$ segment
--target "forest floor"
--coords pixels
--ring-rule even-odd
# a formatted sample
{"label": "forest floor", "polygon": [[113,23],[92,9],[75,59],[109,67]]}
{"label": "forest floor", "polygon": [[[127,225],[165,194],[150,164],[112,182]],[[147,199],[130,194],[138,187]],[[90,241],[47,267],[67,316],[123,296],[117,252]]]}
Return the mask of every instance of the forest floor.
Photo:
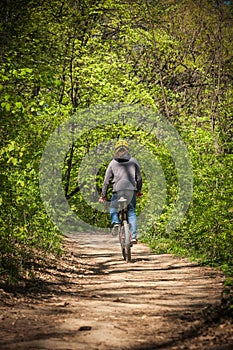
{"label": "forest floor", "polygon": [[224,277],[222,273],[214,269],[200,266],[187,260],[165,254],[159,255],[153,254],[145,244],[135,245],[132,249],[132,263],[126,263],[121,257],[119,244],[115,238],[101,234],[79,234],[64,238],[64,254],[61,259],[48,258],[46,266],[38,265],[34,267],[35,279],[22,281],[17,287],[8,287],[0,286],[0,348],[4,350],[32,350],[36,349],[53,350],[125,350],[174,349],[222,350],[233,349],[233,325],[221,306]]}

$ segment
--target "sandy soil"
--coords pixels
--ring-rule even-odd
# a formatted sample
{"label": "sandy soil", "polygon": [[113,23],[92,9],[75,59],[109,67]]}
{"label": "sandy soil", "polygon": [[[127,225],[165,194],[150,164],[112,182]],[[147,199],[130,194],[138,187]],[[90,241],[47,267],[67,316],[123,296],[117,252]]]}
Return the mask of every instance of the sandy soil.
{"label": "sandy soil", "polygon": [[170,255],[153,255],[145,244],[135,245],[132,250],[132,263],[126,263],[121,257],[119,244],[115,238],[101,234],[88,235],[83,233],[65,238],[64,247],[66,252],[61,260],[49,259],[46,266],[35,266],[36,281],[25,280],[17,287],[0,289],[0,348],[4,350],[32,350],[36,349],[51,350],[84,350],[108,350],[191,349],[222,350],[233,349],[233,324],[223,314],[220,307],[224,276],[219,272],[210,268],[200,267],[196,264]]}

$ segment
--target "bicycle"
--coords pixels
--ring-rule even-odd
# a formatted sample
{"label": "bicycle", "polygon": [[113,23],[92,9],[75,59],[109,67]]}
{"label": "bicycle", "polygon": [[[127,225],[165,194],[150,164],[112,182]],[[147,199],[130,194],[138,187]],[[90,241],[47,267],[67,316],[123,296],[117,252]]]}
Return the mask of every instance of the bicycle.
{"label": "bicycle", "polygon": [[[132,198],[130,194],[125,192],[125,191],[122,191],[118,192],[118,199],[116,199],[116,205],[118,213],[118,217],[120,221],[120,227],[117,233],[119,237],[119,240],[121,248],[122,255],[125,261],[127,262],[131,262],[131,247],[133,246],[132,239],[132,235],[129,228],[128,213],[128,204]],[[110,202],[112,201],[101,197],[99,200],[102,203],[106,202]],[[142,193],[140,192],[136,194],[137,197],[141,197]]]}

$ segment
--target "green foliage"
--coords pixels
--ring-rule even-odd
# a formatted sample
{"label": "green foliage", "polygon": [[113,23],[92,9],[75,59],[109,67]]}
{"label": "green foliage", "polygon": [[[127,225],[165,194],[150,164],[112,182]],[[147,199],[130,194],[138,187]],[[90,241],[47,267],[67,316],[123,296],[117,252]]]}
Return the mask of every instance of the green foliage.
{"label": "green foliage", "polygon": [[152,232],[147,240],[151,241],[152,246],[159,252],[172,252],[183,255],[190,255],[201,262],[215,266],[222,266],[223,270],[232,269],[233,264],[232,257],[233,237],[232,233],[233,228],[232,217],[233,212],[231,199],[233,194],[232,189],[232,171],[233,161],[232,156],[217,156],[213,155],[207,156],[203,155],[202,158],[197,160],[193,159],[195,166],[193,199],[188,212],[182,224],[166,238],[164,235],[164,224],[161,216],[157,229]]}
{"label": "green foliage", "polygon": [[[108,215],[101,215],[86,204],[77,186],[90,186],[94,178],[86,178],[87,184],[78,183],[78,171],[83,158],[90,149],[106,139],[125,137],[140,143],[152,152],[162,167],[166,181],[166,202],[156,225],[146,232],[141,232],[142,237],[158,252],[171,252],[191,255],[202,261],[221,266],[226,270],[232,268],[232,155],[233,151],[232,136],[232,3],[205,0],[197,3],[190,0],[172,1],[145,2],[104,0],[100,1],[21,1],[4,1],[0,15],[1,27],[0,111],[1,126],[0,179],[1,192],[0,197],[1,225],[0,248],[0,273],[20,274],[27,260],[35,259],[41,251],[59,251],[60,234],[47,217],[40,198],[38,174],[41,156],[47,141],[52,132],[75,112],[94,105],[120,102],[149,107],[165,116],[176,128],[186,143],[192,159],[194,178],[193,200],[185,219],[175,231],[168,234],[165,229],[179,194],[175,165],[170,154],[160,142],[139,128],[131,129],[124,125],[117,125],[98,128],[74,141],[73,150],[68,152],[64,164],[62,181],[65,193],[73,210],[94,225],[109,226]],[[138,200],[138,214],[144,208],[148,196],[149,181],[144,173],[144,196]],[[100,191],[105,170],[103,165],[95,180]],[[147,218],[149,225],[153,218]]]}

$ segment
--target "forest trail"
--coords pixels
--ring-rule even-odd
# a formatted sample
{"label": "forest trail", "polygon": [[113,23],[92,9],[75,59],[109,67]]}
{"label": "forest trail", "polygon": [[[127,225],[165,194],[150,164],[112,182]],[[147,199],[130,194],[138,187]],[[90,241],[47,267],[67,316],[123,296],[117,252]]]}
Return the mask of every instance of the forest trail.
{"label": "forest trail", "polygon": [[0,307],[0,348],[4,350],[32,350],[36,349],[51,350],[109,350],[190,349],[205,349],[224,350],[231,349],[233,344],[233,325],[210,311],[220,304],[224,278],[222,274],[214,269],[198,266],[194,263],[167,254],[159,255],[152,254],[147,246],[143,244],[135,245],[132,250],[132,263],[127,263],[121,258],[119,242],[110,235],[96,234],[89,236],[83,233],[65,238],[64,246],[66,253],[60,261],[51,261],[45,269],[41,266],[35,266],[36,282],[24,284],[13,290],[1,290]]}

